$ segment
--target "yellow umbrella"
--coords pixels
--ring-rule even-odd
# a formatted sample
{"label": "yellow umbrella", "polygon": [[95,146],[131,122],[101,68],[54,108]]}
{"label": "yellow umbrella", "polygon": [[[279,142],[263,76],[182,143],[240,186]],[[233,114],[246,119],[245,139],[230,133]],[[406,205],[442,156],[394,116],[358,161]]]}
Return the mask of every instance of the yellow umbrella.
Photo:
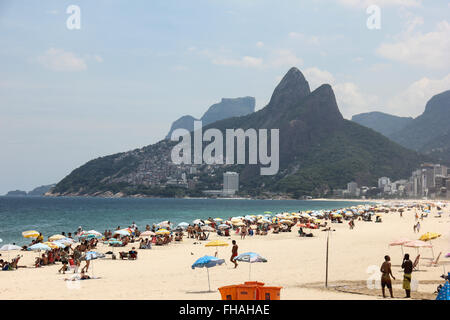
{"label": "yellow umbrella", "polygon": [[206,244],[205,243],[205,247],[211,247],[228,246],[229,244],[227,242],[219,240],[213,240],[215,241],[211,241]]}
{"label": "yellow umbrella", "polygon": [[51,242],[45,242],[42,244],[44,244],[50,247],[50,248],[55,249],[59,248],[58,245],[55,244]]}
{"label": "yellow umbrella", "polygon": [[236,226],[244,226],[245,224],[241,221],[237,222],[233,222],[233,225]]}
{"label": "yellow umbrella", "polygon": [[439,237],[442,235],[437,233],[432,232],[428,232],[424,234],[418,239],[424,241],[428,241]]}
{"label": "yellow umbrella", "polygon": [[26,231],[22,232],[23,237],[28,238],[37,238],[39,236],[39,232],[38,232],[34,230],[28,230],[30,231]]}
{"label": "yellow umbrella", "polygon": [[48,241],[53,241],[60,240],[66,238],[65,236],[59,234],[55,234],[57,235],[54,235],[48,238],[50,240]]}
{"label": "yellow umbrella", "polygon": [[169,233],[171,232],[166,229],[160,229],[154,233],[158,234],[156,235],[162,235],[171,234]]}

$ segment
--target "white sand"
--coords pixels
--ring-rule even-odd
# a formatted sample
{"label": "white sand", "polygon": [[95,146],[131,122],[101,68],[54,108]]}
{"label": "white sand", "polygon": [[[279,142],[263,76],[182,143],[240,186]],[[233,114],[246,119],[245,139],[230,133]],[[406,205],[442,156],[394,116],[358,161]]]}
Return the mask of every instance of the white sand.
{"label": "white sand", "polygon": [[[299,238],[296,226],[292,232],[249,237],[241,241],[240,236],[233,234],[230,240],[222,236],[230,245],[219,249],[219,257],[225,258],[227,264],[210,269],[211,287],[216,292],[206,293],[208,286],[206,269],[191,269],[192,262],[205,254],[214,255],[215,248],[207,248],[202,244],[193,244],[195,240],[185,238],[182,243],[172,243],[167,246],[155,246],[150,250],[139,250],[139,258],[135,261],[103,259],[93,261],[93,270],[88,273],[101,278],[87,281],[65,282],[63,278],[69,278],[72,274],[57,274],[60,264],[38,268],[31,267],[37,254],[32,252],[19,252],[24,255],[19,264],[28,267],[8,272],[0,272],[0,299],[200,299],[221,299],[217,288],[221,286],[242,283],[248,280],[249,265],[242,262],[236,270],[230,262],[231,239],[237,240],[239,247],[239,253],[250,251],[257,252],[267,259],[268,263],[257,263],[252,265],[252,280],[264,281],[267,285],[282,286],[281,299],[381,299],[375,296],[350,294],[331,290],[324,290],[304,287],[312,283],[325,282],[325,253],[327,232],[313,230],[315,238]],[[420,235],[428,231],[441,233],[442,237],[432,241],[435,255],[442,251],[441,262],[446,263],[445,254],[450,251],[450,206],[449,203],[442,218],[434,218],[436,209],[421,222],[420,234],[412,232],[415,221],[414,211],[406,211],[401,219],[398,213],[384,214],[382,223],[356,221],[356,228],[350,231],[347,223],[330,225],[337,231],[330,234],[329,281],[365,281],[372,275],[366,272],[371,265],[378,270],[385,254],[389,254],[392,259],[394,276],[398,279],[394,286],[400,288],[402,275],[400,267],[402,256],[400,247],[389,247],[388,243],[402,237],[418,239]],[[413,278],[419,280],[419,292],[434,292],[436,285],[420,285],[421,280],[440,280],[439,276],[444,273],[444,266],[426,267],[427,260],[422,259],[420,267],[422,271],[413,273]],[[431,249],[421,249],[421,257],[432,257]],[[413,261],[416,255],[416,249],[405,248],[405,253],[409,252]],[[103,252],[110,251],[110,247],[99,244],[98,251]],[[131,244],[126,248],[114,248],[114,252],[130,250]],[[209,241],[216,239],[217,235],[211,234]],[[18,252],[9,252],[11,257]],[[7,253],[1,252],[5,258]]]}

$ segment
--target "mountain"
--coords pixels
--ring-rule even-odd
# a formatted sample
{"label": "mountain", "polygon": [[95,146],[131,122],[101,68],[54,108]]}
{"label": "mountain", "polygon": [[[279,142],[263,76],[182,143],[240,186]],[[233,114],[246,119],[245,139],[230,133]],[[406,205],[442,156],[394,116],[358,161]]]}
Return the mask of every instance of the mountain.
{"label": "mountain", "polygon": [[53,185],[44,185],[36,188],[28,192],[20,190],[10,191],[5,195],[7,196],[42,196],[46,194],[48,192],[54,187],[57,185],[55,184],[51,184]]}
{"label": "mountain", "polygon": [[444,138],[450,134],[450,129],[449,125],[450,121],[450,90],[448,90],[432,97],[426,104],[424,112],[402,129],[389,135],[391,139],[408,148],[424,152],[428,152],[437,147],[445,148],[447,151],[450,147],[450,140]]}
{"label": "mountain", "polygon": [[13,197],[20,196],[27,196],[27,192],[26,191],[18,190],[13,190],[15,191],[10,191],[5,195],[8,196],[15,196]]}
{"label": "mountain", "polygon": [[45,185],[38,187],[35,188],[27,193],[28,196],[42,196],[51,190],[57,184],[52,184],[50,185]]}
{"label": "mountain", "polygon": [[221,102],[210,106],[209,108],[199,120],[189,115],[183,116],[178,119],[174,122],[172,124],[168,134],[167,133],[166,139],[170,139],[172,132],[177,129],[181,128],[186,129],[189,131],[193,131],[194,127],[194,121],[201,120],[203,126],[210,124],[214,122],[228,118],[242,116],[254,112],[255,108],[255,97],[242,97],[238,98],[222,98]]}
{"label": "mountain", "polygon": [[372,129],[386,136],[387,136],[402,129],[414,119],[411,117],[401,117],[388,114],[381,112],[369,112],[358,114],[353,116],[351,120],[359,124]]}
{"label": "mountain", "polygon": [[[202,195],[201,191],[221,188],[223,171],[235,171],[240,173],[241,195],[260,195],[268,192],[299,197],[304,195],[325,196],[330,193],[332,189],[345,187],[348,182],[355,181],[360,185],[376,185],[378,177],[387,176],[396,179],[408,177],[417,166],[428,158],[394,143],[379,133],[351,121],[344,119],[338,108],[332,86],[325,84],[311,92],[308,82],[297,68],[291,68],[275,89],[268,105],[261,110],[244,116],[225,119],[206,126],[202,129],[217,128],[224,134],[226,129],[279,129],[279,155],[280,167],[277,174],[270,176],[261,176],[260,171],[261,164],[245,165],[176,165],[171,162],[171,152],[175,142],[167,140],[139,149],[95,159],[76,169],[55,186],[50,195],[135,196],[191,196]],[[191,183],[189,188],[180,188],[174,182],[183,172],[187,174],[187,180]],[[194,166],[197,172],[191,171]]]}

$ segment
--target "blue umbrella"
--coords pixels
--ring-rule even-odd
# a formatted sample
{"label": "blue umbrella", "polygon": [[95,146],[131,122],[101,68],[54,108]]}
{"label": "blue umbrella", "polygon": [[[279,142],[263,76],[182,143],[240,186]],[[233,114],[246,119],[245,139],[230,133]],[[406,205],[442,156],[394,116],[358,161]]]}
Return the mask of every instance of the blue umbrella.
{"label": "blue umbrella", "polygon": [[[450,300],[450,280],[447,280],[443,287],[440,290],[436,298],[436,300]],[[449,279],[450,277],[450,273],[448,273]]]}
{"label": "blue umbrella", "polygon": [[264,258],[258,254],[253,252],[245,252],[247,253],[243,253],[235,257],[234,260],[238,261],[247,262],[249,263],[249,280],[251,276],[251,264],[254,263],[259,262],[263,262],[263,263],[267,262],[267,259]]}
{"label": "blue umbrella", "polygon": [[189,226],[189,223],[185,222],[180,222],[182,223],[179,223],[177,227],[186,228]]}
{"label": "blue umbrella", "polygon": [[209,291],[211,291],[210,287],[209,268],[219,265],[223,264],[225,262],[224,259],[220,259],[212,256],[205,255],[194,262],[194,263],[191,267],[192,269],[205,267],[207,270]]}
{"label": "blue umbrella", "polygon": [[37,251],[42,251],[40,250],[49,251],[52,249],[50,247],[46,245],[41,243],[36,243],[38,244],[35,244],[29,247],[28,250]]}

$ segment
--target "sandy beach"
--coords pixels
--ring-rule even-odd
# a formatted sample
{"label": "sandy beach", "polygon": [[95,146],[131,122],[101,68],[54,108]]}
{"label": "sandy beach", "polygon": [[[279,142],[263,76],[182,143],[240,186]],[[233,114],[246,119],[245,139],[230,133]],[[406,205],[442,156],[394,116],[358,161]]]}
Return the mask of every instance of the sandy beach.
{"label": "sandy beach", "polygon": [[[192,270],[191,266],[195,260],[206,254],[214,255],[215,249],[205,247],[205,243],[184,237],[181,243],[173,242],[166,246],[153,246],[151,250],[138,250],[138,259],[134,261],[103,259],[94,260],[88,274],[99,278],[83,281],[63,281],[73,275],[70,271],[64,275],[57,273],[62,264],[33,268],[33,262],[38,253],[34,252],[13,251],[8,254],[11,258],[19,253],[23,255],[18,266],[28,266],[14,271],[0,273],[0,299],[189,299],[200,300],[221,299],[217,287],[242,283],[249,280],[249,264],[242,262],[235,270],[230,260],[231,250],[231,240],[236,240],[239,247],[239,253],[256,252],[267,259],[268,263],[256,263],[252,265],[251,280],[263,281],[267,285],[282,286],[281,299],[382,299],[380,289],[368,290],[365,282],[374,275],[372,270],[379,270],[386,253],[392,258],[393,273],[397,280],[393,282],[395,296],[403,299],[404,291],[400,288],[403,275],[401,268],[402,254],[400,246],[389,247],[389,242],[404,237],[414,240],[427,232],[436,232],[443,235],[432,241],[435,256],[442,252],[438,267],[427,266],[432,257],[432,251],[428,248],[420,249],[421,258],[418,272],[413,272],[413,278],[419,281],[417,292],[412,292],[412,299],[423,299],[432,298],[437,285],[444,282],[439,276],[450,270],[449,259],[444,257],[450,248],[450,204],[446,205],[441,218],[436,218],[436,208],[422,221],[420,233],[414,233],[415,214],[414,209],[404,212],[401,218],[398,212],[384,214],[382,223],[356,221],[356,227],[351,231],[347,222],[330,224],[335,231],[330,233],[329,262],[329,288],[325,289],[325,256],[327,232],[313,229],[314,238],[299,238],[297,226],[290,232],[248,237],[243,240],[234,231],[230,237],[220,237],[212,232],[208,240],[220,239],[229,242],[230,246],[219,248],[219,257],[225,259],[226,264],[209,269],[212,292],[208,292],[207,272],[205,268]],[[415,248],[405,248],[405,253],[410,253],[412,261],[417,256]],[[104,253],[112,248],[100,243],[96,250]],[[115,252],[130,250],[135,243],[123,248],[114,248]],[[8,252],[2,252],[2,257],[6,257]]]}

